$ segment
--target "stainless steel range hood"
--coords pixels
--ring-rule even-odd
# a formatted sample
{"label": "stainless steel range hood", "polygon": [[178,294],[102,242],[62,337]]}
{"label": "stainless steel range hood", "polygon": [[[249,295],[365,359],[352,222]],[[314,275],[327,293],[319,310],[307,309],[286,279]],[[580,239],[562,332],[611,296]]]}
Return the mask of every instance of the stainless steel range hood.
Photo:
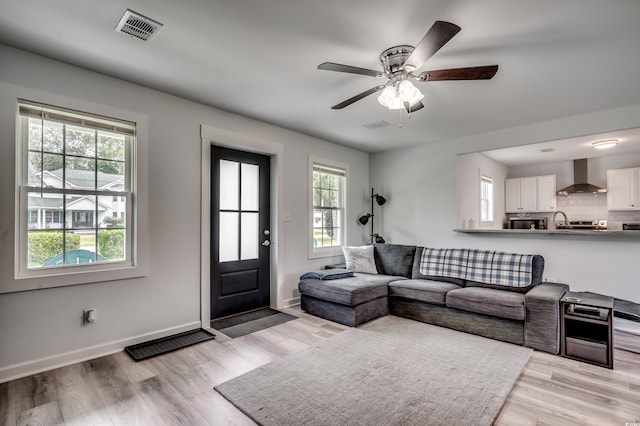
{"label": "stainless steel range hood", "polygon": [[574,193],[606,193],[607,189],[588,183],[588,159],[578,159],[574,160],[574,183],[571,185],[556,192],[559,195],[566,195]]}

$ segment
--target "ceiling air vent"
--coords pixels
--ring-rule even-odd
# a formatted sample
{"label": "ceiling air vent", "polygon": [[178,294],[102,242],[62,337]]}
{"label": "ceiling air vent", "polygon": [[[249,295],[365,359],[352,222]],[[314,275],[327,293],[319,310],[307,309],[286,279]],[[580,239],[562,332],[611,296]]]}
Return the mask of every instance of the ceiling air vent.
{"label": "ceiling air vent", "polygon": [[115,29],[117,31],[142,40],[147,41],[151,39],[164,25],[149,18],[127,9]]}
{"label": "ceiling air vent", "polygon": [[390,123],[383,120],[382,120],[374,122],[363,124],[363,128],[364,127],[371,130],[372,129],[374,129],[384,127],[390,125]]}

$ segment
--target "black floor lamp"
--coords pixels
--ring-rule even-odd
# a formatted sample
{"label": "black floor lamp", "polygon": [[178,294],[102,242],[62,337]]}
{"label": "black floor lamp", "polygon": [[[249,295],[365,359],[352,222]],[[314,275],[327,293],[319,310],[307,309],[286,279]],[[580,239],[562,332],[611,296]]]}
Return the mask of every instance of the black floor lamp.
{"label": "black floor lamp", "polygon": [[372,187],[371,192],[371,208],[370,212],[360,217],[358,220],[362,225],[366,225],[370,221],[370,244],[373,244],[374,240],[377,243],[385,243],[384,238],[380,235],[374,232],[374,226],[373,221],[374,213],[373,215],[374,204],[374,200],[380,207],[386,203],[386,199],[382,196],[374,193],[374,189]]}

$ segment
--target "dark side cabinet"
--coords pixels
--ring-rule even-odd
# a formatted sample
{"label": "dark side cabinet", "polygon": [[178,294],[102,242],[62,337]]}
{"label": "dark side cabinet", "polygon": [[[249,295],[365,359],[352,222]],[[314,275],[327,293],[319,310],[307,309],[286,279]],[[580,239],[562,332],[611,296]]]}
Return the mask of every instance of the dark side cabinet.
{"label": "dark side cabinet", "polygon": [[561,300],[560,320],[561,326],[561,356],[613,369],[613,298],[607,296],[586,292],[567,292]]}

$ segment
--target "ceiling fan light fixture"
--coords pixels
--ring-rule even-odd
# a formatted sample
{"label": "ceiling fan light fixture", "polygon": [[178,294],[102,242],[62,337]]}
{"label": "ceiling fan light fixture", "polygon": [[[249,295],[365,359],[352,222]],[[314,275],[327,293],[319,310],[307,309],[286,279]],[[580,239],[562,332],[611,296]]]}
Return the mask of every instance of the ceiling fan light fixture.
{"label": "ceiling fan light fixture", "polygon": [[422,100],[424,96],[409,80],[402,80],[401,82],[386,87],[379,96],[378,100],[380,104],[392,110],[401,109],[405,108],[405,104],[407,103],[411,106],[413,106]]}
{"label": "ceiling fan light fixture", "polygon": [[379,103],[384,106],[390,108],[393,102],[396,97],[396,87],[394,86],[387,86],[382,92],[379,96],[378,99]]}
{"label": "ceiling fan light fixture", "polygon": [[396,96],[388,107],[390,110],[394,110],[403,109],[404,107],[404,105],[400,97]]}
{"label": "ceiling fan light fixture", "polygon": [[398,92],[400,97],[403,101],[407,101],[413,97],[415,90],[416,90],[414,85],[408,80],[403,80],[399,83],[398,88]]}
{"label": "ceiling fan light fixture", "polygon": [[595,149],[606,149],[611,148],[617,145],[619,140],[615,139],[609,139],[611,140],[606,140],[594,142],[592,144]]}

